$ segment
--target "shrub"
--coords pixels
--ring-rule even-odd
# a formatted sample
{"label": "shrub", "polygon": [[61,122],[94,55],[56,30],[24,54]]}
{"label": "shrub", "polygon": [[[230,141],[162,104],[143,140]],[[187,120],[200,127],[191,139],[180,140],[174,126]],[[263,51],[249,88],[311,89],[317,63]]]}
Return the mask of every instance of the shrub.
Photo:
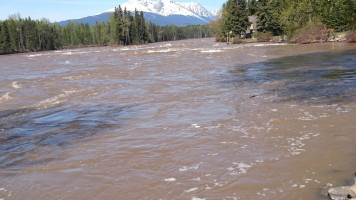
{"label": "shrub", "polygon": [[294,33],[290,42],[293,42],[302,44],[306,44],[310,43],[317,42],[327,41],[331,34],[333,34],[333,30],[331,29],[324,29],[324,25],[320,23],[309,23],[304,27],[294,32]]}
{"label": "shrub", "polygon": [[255,37],[256,37],[258,42],[268,42],[272,40],[273,38],[273,34],[270,32],[257,32],[256,34],[255,32]]}
{"label": "shrub", "polygon": [[242,43],[242,39],[241,38],[237,36],[237,37],[232,38],[231,43],[234,44],[238,44]]}
{"label": "shrub", "polygon": [[356,31],[351,31],[347,33],[346,36],[346,41],[349,43],[356,43]]}

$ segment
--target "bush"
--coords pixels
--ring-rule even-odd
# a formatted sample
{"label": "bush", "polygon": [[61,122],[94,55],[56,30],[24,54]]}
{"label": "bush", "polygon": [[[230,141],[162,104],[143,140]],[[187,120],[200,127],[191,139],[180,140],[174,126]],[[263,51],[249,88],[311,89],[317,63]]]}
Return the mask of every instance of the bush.
{"label": "bush", "polygon": [[242,43],[242,39],[241,38],[237,36],[237,37],[232,38],[231,43],[234,44],[238,44]]}
{"label": "bush", "polygon": [[347,33],[346,36],[346,41],[349,43],[356,43],[356,31],[351,31]]}
{"label": "bush", "polygon": [[222,36],[218,35],[216,37],[215,35],[216,42],[227,42],[225,37],[220,37]]}
{"label": "bush", "polygon": [[255,37],[256,37],[258,42],[270,42],[273,38],[273,34],[270,32],[257,32],[256,34],[255,32]]}
{"label": "bush", "polygon": [[309,23],[309,24],[302,28],[294,32],[294,33],[290,42],[305,44],[317,42],[327,41],[331,34],[333,34],[333,29],[324,29],[324,25],[320,23]]}

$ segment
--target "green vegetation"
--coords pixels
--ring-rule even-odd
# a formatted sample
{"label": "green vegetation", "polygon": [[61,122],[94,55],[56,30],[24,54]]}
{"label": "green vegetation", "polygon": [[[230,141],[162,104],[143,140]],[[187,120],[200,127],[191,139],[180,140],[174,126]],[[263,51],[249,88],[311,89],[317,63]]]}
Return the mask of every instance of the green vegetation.
{"label": "green vegetation", "polygon": [[207,25],[189,26],[184,27],[168,26],[161,27],[145,21],[142,12],[135,11],[132,15],[130,11],[122,10],[119,5],[107,23],[100,22],[91,27],[87,24],[77,23],[72,22],[62,28],[59,24],[53,24],[48,20],[44,19],[40,20],[33,20],[29,18],[22,19],[19,15],[10,16],[6,21],[0,21],[0,54],[6,54],[24,52],[50,50],[90,46],[123,45],[133,45],[150,43],[194,38],[211,37],[212,32]]}
{"label": "green vegetation", "polygon": [[212,22],[211,28],[214,30],[216,37],[218,41],[225,41],[229,42],[232,37],[232,43],[234,43],[233,38],[242,35],[250,25],[248,18],[248,12],[246,0],[228,0],[223,6],[222,14],[220,20]]}
{"label": "green vegetation", "polygon": [[[319,36],[314,35],[316,34],[320,34],[321,39],[325,37],[325,31],[330,35],[330,31],[335,31],[340,32],[356,30],[356,0],[270,0],[248,0],[248,8],[239,6],[244,2],[229,0],[223,5],[221,18],[211,23],[211,26],[218,41],[227,41],[231,36],[226,33],[232,32],[238,34],[229,24],[243,24],[242,21],[245,21],[245,17],[241,17],[238,13],[247,12],[251,15],[257,15],[257,31],[261,33],[271,33],[275,36],[286,35],[290,38],[294,38],[298,35],[305,34],[314,34],[313,36],[306,36],[303,40],[307,38],[318,40]],[[242,30],[241,35],[244,35],[246,29],[238,29]],[[244,27],[246,26],[236,25],[239,27]]]}

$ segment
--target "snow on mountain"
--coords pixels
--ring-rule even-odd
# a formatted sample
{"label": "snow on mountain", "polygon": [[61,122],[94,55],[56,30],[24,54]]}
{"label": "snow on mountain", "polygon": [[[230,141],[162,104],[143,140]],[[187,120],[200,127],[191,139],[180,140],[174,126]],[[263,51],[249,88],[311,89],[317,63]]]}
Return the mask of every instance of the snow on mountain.
{"label": "snow on mountain", "polygon": [[[215,16],[198,3],[183,3],[177,2],[170,0],[159,0],[155,1],[145,0],[129,0],[129,1],[119,6],[123,9],[125,8],[130,11],[135,11],[135,9],[145,12],[149,13],[158,14],[164,16],[179,15],[195,17],[207,22],[215,18]],[[114,7],[113,9],[104,12],[114,12]]]}
{"label": "snow on mountain", "polygon": [[215,10],[210,13],[216,18],[220,18],[220,17],[222,14],[222,10],[221,9]]}
{"label": "snow on mountain", "polygon": [[[176,2],[172,0],[129,0],[129,1],[120,5],[123,10],[126,8],[127,10],[132,12],[136,10],[144,12],[145,19],[157,25],[163,26],[170,25],[182,26],[208,24],[211,20],[216,19],[215,15],[204,8],[204,7],[197,3],[186,3]],[[105,22],[109,20],[111,15],[115,11],[115,7],[111,9],[93,16],[90,16],[79,19],[75,19],[59,22],[61,26],[65,26],[67,24],[71,22],[86,23],[91,26],[98,22]]]}
{"label": "snow on mountain", "polygon": [[210,18],[208,19],[213,19],[215,17],[212,13],[207,10],[201,5],[197,3],[193,2],[189,3],[182,3],[176,2],[179,4],[180,4],[188,10],[197,15],[201,17]]}

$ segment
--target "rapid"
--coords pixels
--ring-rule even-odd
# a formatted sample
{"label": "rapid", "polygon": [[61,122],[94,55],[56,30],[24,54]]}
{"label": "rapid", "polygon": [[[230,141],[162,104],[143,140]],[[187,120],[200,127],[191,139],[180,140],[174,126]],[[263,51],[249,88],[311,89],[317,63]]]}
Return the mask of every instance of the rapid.
{"label": "rapid", "polygon": [[230,45],[215,43],[213,38],[209,38],[123,47],[97,47],[0,56],[0,199],[8,200],[35,199],[53,199],[64,200],[99,199],[103,200],[122,199],[128,200],[141,199],[232,199],[326,199],[319,194],[319,187],[328,182],[342,186],[356,170],[356,45],[344,43],[331,43],[300,45],[273,43],[261,43]]}

